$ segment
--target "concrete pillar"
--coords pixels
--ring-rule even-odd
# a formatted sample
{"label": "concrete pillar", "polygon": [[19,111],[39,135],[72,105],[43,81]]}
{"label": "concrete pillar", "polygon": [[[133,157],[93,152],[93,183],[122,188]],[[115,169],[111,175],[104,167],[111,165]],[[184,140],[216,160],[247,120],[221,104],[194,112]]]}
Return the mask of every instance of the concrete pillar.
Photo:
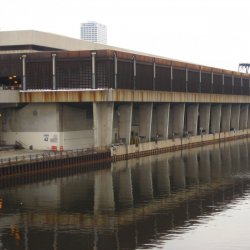
{"label": "concrete pillar", "polygon": [[126,144],[130,144],[131,133],[132,115],[132,103],[128,103],[130,104],[125,104],[119,105],[118,110],[119,115],[118,122],[119,139],[124,139]]}
{"label": "concrete pillar", "polygon": [[219,133],[220,131],[221,114],[221,104],[213,104],[215,105],[211,105],[210,120],[210,132],[214,134],[215,133]]}
{"label": "concrete pillar", "polygon": [[231,115],[231,131],[232,129],[239,130],[239,126],[240,112],[240,104],[232,104]]}
{"label": "concrete pillar", "polygon": [[186,171],[187,183],[188,185],[197,184],[199,183],[199,168],[197,154],[198,150],[197,149],[193,149],[188,152],[186,163]]}
{"label": "concrete pillar", "polygon": [[189,134],[194,136],[197,135],[198,117],[198,111],[199,105],[197,104],[192,104],[190,105],[186,105],[187,123],[187,131]]}
{"label": "concrete pillar", "polygon": [[156,137],[157,135],[162,139],[168,139],[168,134],[169,120],[169,116],[170,104],[168,103],[166,104],[160,104],[156,105],[154,111],[153,110],[152,123],[152,137]]}
{"label": "concrete pillar", "polygon": [[211,181],[211,175],[210,158],[210,151],[206,148],[201,148],[200,154],[198,155],[199,169],[199,174],[200,182],[203,183],[210,183]]}
{"label": "concrete pillar", "polygon": [[197,129],[204,131],[201,133],[205,134],[209,134],[210,115],[210,113],[211,105],[209,104],[200,104],[199,107],[199,128]]}
{"label": "concrete pillar", "polygon": [[111,170],[109,169],[110,170],[97,171],[95,174],[94,195],[94,212],[97,213],[109,211],[114,211],[115,207],[114,197],[113,182]]}
{"label": "concrete pillar", "polygon": [[109,102],[99,103],[95,102],[94,104],[93,102],[93,107],[94,127],[94,147],[100,147],[107,146],[111,145],[112,141],[113,118],[114,103],[113,102]]}
{"label": "concrete pillar", "polygon": [[150,141],[151,135],[152,116],[153,104],[154,103],[147,103],[145,104],[140,104],[139,109],[139,135],[141,139],[142,142]]}
{"label": "concrete pillar", "polygon": [[231,115],[231,104],[224,104],[222,105],[221,114],[221,132],[226,132],[230,131],[230,127]]}
{"label": "concrete pillar", "polygon": [[240,109],[240,116],[239,129],[242,130],[247,128],[248,120],[249,105],[247,104],[241,104]]}
{"label": "concrete pillar", "polygon": [[180,103],[182,104],[172,104],[170,109],[169,128],[169,137],[173,138],[174,137],[181,137],[183,136],[184,126],[185,105],[185,104]]}

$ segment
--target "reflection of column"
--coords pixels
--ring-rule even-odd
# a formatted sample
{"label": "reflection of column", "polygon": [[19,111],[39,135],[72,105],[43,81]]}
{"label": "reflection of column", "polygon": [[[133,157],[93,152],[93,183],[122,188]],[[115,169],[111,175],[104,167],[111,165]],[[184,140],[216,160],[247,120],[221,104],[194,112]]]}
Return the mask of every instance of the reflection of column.
{"label": "reflection of column", "polygon": [[240,110],[240,104],[232,104],[231,115],[231,129],[239,130],[239,126]]}
{"label": "reflection of column", "polygon": [[197,184],[199,183],[199,169],[197,155],[197,149],[193,149],[188,152],[186,164],[186,171],[187,183],[188,185]]}
{"label": "reflection of column", "polygon": [[144,157],[139,159],[139,166],[137,169],[138,172],[139,196],[140,199],[152,199],[153,197],[153,191],[152,178],[152,174],[151,161],[152,157]]}
{"label": "reflection of column", "polygon": [[231,156],[231,161],[232,169],[233,173],[237,172],[239,170],[240,164],[240,154],[239,147],[238,143],[236,143],[232,142],[230,146]]}
{"label": "reflection of column", "polygon": [[119,115],[119,120],[118,127],[119,135],[120,139],[125,139],[125,143],[128,144],[130,144],[131,131],[132,115],[132,103],[128,103],[130,104],[125,104],[119,105],[118,109]]}
{"label": "reflection of column", "polygon": [[220,147],[217,143],[216,145],[213,145],[213,148],[210,153],[211,170],[211,176],[213,180],[215,180],[221,177],[221,156]]}
{"label": "reflection of column", "polygon": [[185,169],[185,165],[183,159],[180,155],[179,157],[174,157],[173,160],[172,176],[173,178],[173,185],[178,188],[185,188],[186,184]]}
{"label": "reflection of column", "polygon": [[231,111],[231,104],[224,104],[222,105],[221,118],[221,132],[226,132],[230,131],[230,127]]}
{"label": "reflection of column", "polygon": [[209,134],[210,115],[210,112],[211,104],[200,104],[199,107],[199,114],[200,124],[200,128],[198,129],[202,129],[204,131],[203,134]]}
{"label": "reflection of column", "polygon": [[220,131],[221,112],[221,104],[215,104],[211,106],[211,122],[210,120],[211,128],[210,126],[211,130],[211,133],[219,133]]}
{"label": "reflection of column", "polygon": [[97,171],[95,174],[94,196],[94,211],[95,213],[109,211],[114,211],[115,207],[114,198],[113,185],[112,174],[110,170],[104,170],[102,171]]}
{"label": "reflection of column", "polygon": [[132,207],[133,205],[133,192],[132,187],[131,170],[129,166],[128,168],[128,161],[119,161],[121,162],[116,162],[114,165],[113,175],[114,181],[117,184],[113,187],[115,188],[115,193],[117,193],[119,205],[122,207]]}
{"label": "reflection of column", "polygon": [[224,144],[222,144],[220,149],[221,151],[221,165],[223,176],[230,176],[232,171],[231,166],[231,156],[230,145],[226,143]]}
{"label": "reflection of column", "polygon": [[93,107],[94,125],[94,146],[97,147],[101,147],[110,145],[112,142],[113,119],[113,114],[114,104],[113,102],[109,103],[107,102],[103,102],[105,103],[93,103]]}
{"label": "reflection of column", "polygon": [[169,194],[170,192],[170,178],[169,165],[166,155],[159,155],[155,157],[159,158],[158,159],[156,169],[156,190],[158,194]]}
{"label": "reflection of column", "polygon": [[243,170],[248,170],[248,149],[247,145],[245,141],[241,141],[243,142],[240,142],[239,146],[240,154],[240,169]]}
{"label": "reflection of column", "polygon": [[150,141],[151,133],[152,115],[153,103],[148,103],[146,104],[140,104],[139,109],[139,136],[146,139],[144,140],[146,141]]}
{"label": "reflection of column", "polygon": [[200,182],[205,183],[210,183],[211,181],[211,175],[210,158],[210,151],[206,148],[201,148],[201,149],[200,153],[198,157],[199,163],[199,172]]}

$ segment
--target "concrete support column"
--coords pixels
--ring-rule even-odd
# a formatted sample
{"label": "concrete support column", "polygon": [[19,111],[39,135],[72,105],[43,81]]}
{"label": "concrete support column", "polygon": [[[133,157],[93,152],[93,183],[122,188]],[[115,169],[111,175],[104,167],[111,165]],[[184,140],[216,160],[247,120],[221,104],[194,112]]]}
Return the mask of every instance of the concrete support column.
{"label": "concrete support column", "polygon": [[126,144],[130,144],[131,134],[132,115],[132,103],[128,103],[130,104],[125,104],[119,105],[118,110],[119,117],[118,119],[118,123],[119,139],[124,139]]}
{"label": "concrete support column", "polygon": [[209,104],[200,104],[199,107],[199,119],[200,123],[199,125],[199,129],[203,131],[202,133],[205,134],[209,134],[210,115],[210,113],[211,105]]}
{"label": "concrete support column", "polygon": [[192,135],[193,136],[197,135],[198,117],[198,111],[199,105],[197,104],[191,104],[193,105],[188,105],[186,106],[187,122],[187,130],[188,134]]}
{"label": "concrete support column", "polygon": [[113,121],[113,117],[114,103],[113,102],[95,103],[97,102],[93,103],[93,108],[94,128],[94,147],[98,147],[109,146],[112,142],[112,137]]}
{"label": "concrete support column", "polygon": [[168,103],[166,104],[160,104],[155,107],[152,118],[152,137],[156,137],[157,135],[162,139],[168,139],[169,118],[169,116],[170,104]]}
{"label": "concrete support column", "polygon": [[240,109],[240,114],[239,129],[242,130],[247,128],[248,119],[249,105],[247,104],[241,104]]}
{"label": "concrete support column", "polygon": [[153,103],[147,103],[145,104],[140,104],[139,109],[139,135],[141,139],[142,137],[142,142],[150,141],[151,133],[152,117]]}
{"label": "concrete support column", "polygon": [[211,106],[211,110],[210,114],[211,118],[210,123],[210,129],[211,133],[219,133],[220,131],[221,114],[221,104],[215,104]]}
{"label": "concrete support column", "polygon": [[222,104],[221,117],[221,132],[226,132],[230,131],[230,127],[231,115],[231,104],[224,104],[223,106]]}
{"label": "concrete support column", "polygon": [[232,104],[231,115],[231,129],[239,130],[239,126],[240,114],[240,104]]}
{"label": "concrete support column", "polygon": [[181,104],[183,103],[179,104],[173,104],[171,107],[170,111],[169,128],[169,136],[172,137],[181,137],[183,136],[184,124],[185,106],[185,104]]}

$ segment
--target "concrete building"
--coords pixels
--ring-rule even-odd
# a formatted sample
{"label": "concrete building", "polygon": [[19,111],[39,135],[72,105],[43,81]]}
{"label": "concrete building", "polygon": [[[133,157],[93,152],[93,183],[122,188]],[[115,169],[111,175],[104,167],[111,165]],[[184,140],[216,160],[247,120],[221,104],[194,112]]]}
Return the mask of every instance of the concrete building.
{"label": "concrete building", "polygon": [[105,25],[92,21],[88,21],[90,22],[83,23],[81,24],[80,31],[80,38],[86,41],[99,43],[103,44],[107,44],[107,28]]}
{"label": "concrete building", "polygon": [[250,74],[235,72],[177,61],[166,58],[109,46],[36,31],[19,31],[17,32],[0,32],[0,113],[0,137],[2,144],[13,144],[17,142],[27,147],[32,145],[34,149],[51,149],[52,147],[70,149],[100,147],[109,147],[113,144],[122,144],[123,152],[133,152],[137,150],[146,150],[189,142],[195,143],[204,140],[211,140],[238,135],[247,134],[250,127],[249,105],[250,101]]}

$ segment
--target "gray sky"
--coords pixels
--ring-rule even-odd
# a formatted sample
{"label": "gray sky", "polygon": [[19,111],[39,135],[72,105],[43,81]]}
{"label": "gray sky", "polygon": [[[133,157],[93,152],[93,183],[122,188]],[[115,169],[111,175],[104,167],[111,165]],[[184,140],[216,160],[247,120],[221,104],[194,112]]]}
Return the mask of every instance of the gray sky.
{"label": "gray sky", "polygon": [[250,4],[250,0],[124,0],[48,0],[10,0],[1,2],[0,30],[9,30],[32,29],[60,34],[76,38],[80,38],[80,22],[95,21],[108,25],[108,44],[121,47],[205,65],[233,70],[238,70],[238,62],[245,62],[250,63],[250,34],[248,30]]}

